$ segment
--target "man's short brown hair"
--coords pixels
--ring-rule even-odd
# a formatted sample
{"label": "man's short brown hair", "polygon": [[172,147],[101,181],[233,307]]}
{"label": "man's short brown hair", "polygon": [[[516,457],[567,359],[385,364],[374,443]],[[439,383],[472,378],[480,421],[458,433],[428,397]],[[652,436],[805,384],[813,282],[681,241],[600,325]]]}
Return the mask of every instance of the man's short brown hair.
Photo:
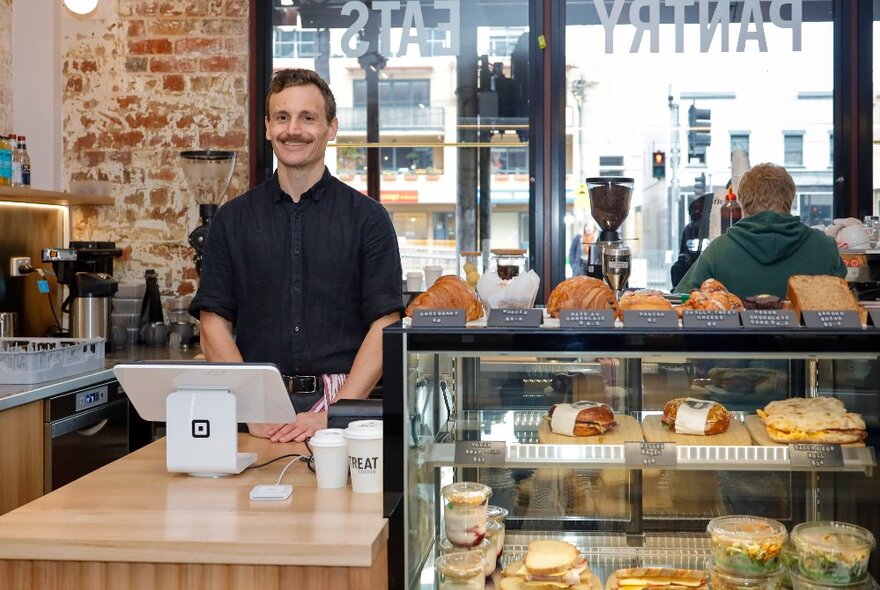
{"label": "man's short brown hair", "polygon": [[315,71],[302,68],[293,69],[285,69],[275,72],[270,83],[265,105],[265,115],[269,116],[271,97],[292,86],[301,86],[309,84],[315,85],[319,89],[325,100],[325,111],[328,124],[336,118],[336,103],[335,98],[329,86]]}
{"label": "man's short brown hair", "polygon": [[750,215],[769,210],[781,213],[789,213],[796,194],[796,186],[791,176],[783,167],[770,163],[760,163],[744,174],[740,182],[738,198],[746,215]]}

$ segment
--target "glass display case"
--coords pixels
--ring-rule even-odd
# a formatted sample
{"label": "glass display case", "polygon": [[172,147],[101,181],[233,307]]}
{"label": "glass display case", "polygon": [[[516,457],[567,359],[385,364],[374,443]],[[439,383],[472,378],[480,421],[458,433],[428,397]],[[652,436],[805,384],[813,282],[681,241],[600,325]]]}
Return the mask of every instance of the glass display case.
{"label": "glass display case", "polygon": [[[556,328],[418,328],[395,326],[384,334],[385,492],[401,498],[390,529],[391,585],[401,588],[440,588],[434,565],[445,537],[445,501],[440,489],[453,482],[475,482],[492,488],[489,504],[508,510],[501,563],[522,559],[531,540],[560,538],[577,546],[603,584],[610,573],[621,567],[664,566],[704,570],[711,551],[706,526],[713,517],[736,514],[765,517],[781,522],[789,530],[801,522],[836,519],[880,531],[880,489],[875,471],[880,407],[880,342],[874,329],[821,331],[804,328],[759,330],[644,330],[613,328],[588,331]],[[868,435],[863,445],[825,445],[818,456],[801,447],[771,441],[757,412],[776,399],[832,396],[863,416]],[[661,424],[666,401],[682,397],[718,401],[732,413],[727,431],[713,436],[678,435]],[[551,405],[582,400],[600,402],[613,408],[617,427],[594,437],[561,436],[552,431],[548,414]],[[879,577],[876,550],[869,563],[872,576]],[[500,569],[486,584],[498,588]]]}

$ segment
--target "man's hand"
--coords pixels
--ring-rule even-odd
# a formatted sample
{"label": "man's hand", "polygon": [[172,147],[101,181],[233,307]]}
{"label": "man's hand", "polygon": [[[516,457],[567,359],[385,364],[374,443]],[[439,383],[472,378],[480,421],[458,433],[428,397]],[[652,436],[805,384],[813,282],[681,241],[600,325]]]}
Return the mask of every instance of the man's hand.
{"label": "man's hand", "polygon": [[273,442],[301,442],[314,435],[316,431],[327,428],[327,416],[325,412],[317,413],[305,412],[298,414],[294,423],[284,424],[249,424],[249,430],[252,435],[269,439]]}

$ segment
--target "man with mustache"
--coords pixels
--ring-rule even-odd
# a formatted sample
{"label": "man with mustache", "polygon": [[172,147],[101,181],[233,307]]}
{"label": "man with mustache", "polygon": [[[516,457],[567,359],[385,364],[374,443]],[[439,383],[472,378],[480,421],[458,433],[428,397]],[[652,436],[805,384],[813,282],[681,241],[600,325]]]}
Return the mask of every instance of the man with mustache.
{"label": "man with mustache", "polygon": [[387,211],[378,203],[332,176],[324,163],[326,144],[337,136],[336,100],[324,79],[309,69],[287,69],[274,73],[266,103],[266,135],[278,161],[277,170],[270,180],[221,206],[214,218],[205,248],[200,286],[189,313],[200,319],[201,346],[209,362],[273,362],[280,368],[298,414],[294,424],[248,424],[250,434],[278,442],[301,441],[327,425],[326,407],[338,399],[362,399],[367,397],[382,375],[382,329],[400,319],[402,310],[401,267],[396,234]]}

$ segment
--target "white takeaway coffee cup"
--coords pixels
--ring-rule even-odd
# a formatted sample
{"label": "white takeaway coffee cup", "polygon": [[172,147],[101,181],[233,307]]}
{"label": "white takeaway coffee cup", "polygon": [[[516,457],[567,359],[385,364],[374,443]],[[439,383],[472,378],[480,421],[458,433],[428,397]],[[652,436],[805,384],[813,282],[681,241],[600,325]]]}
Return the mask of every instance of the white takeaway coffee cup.
{"label": "white takeaway coffee cup", "polygon": [[348,481],[349,465],[347,443],[342,429],[333,428],[318,430],[309,442],[314,458],[314,464],[317,481],[317,487],[328,489],[345,487]]}
{"label": "white takeaway coffee cup", "polygon": [[442,276],[443,270],[442,266],[436,265],[428,265],[424,267],[425,288],[428,289],[432,286],[434,282]]}
{"label": "white takeaway coffee cup", "polygon": [[378,493],[383,491],[383,424],[381,420],[352,421],[343,433],[347,443],[352,488],[355,493]]}
{"label": "white takeaway coffee cup", "polygon": [[423,277],[422,272],[417,271],[407,272],[407,277],[406,281],[407,287],[407,291],[414,292],[421,291],[422,287],[422,283]]}

